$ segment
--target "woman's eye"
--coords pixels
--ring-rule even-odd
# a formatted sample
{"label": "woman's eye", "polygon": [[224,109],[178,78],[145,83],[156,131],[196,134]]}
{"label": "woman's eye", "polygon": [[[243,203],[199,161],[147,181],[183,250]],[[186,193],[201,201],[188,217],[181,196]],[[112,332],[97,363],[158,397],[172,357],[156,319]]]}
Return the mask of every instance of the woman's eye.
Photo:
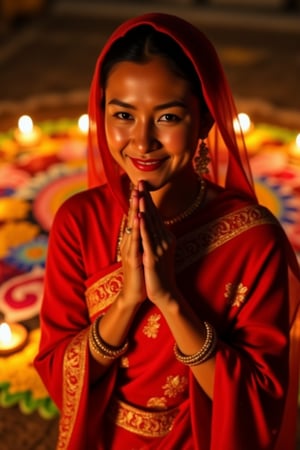
{"label": "woman's eye", "polygon": [[175,114],[169,113],[168,113],[164,114],[164,115],[160,117],[160,121],[171,122],[176,122],[180,120],[179,116],[178,116]]}
{"label": "woman's eye", "polygon": [[133,119],[132,115],[126,112],[118,112],[113,115],[119,119],[124,120],[131,120]]}

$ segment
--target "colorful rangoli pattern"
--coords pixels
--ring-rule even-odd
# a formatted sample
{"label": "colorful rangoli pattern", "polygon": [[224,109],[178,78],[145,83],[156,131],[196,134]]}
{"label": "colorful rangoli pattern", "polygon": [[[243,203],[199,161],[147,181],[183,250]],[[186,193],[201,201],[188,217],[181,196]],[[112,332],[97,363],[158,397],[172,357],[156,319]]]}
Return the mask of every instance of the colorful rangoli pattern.
{"label": "colorful rangoli pattern", "polygon": [[[79,132],[74,121],[64,119],[40,124],[44,138],[39,146],[25,150],[20,148],[14,140],[12,131],[0,134],[0,311],[8,321],[22,321],[33,318],[39,314],[42,296],[45,263],[49,233],[55,213],[63,201],[75,193],[86,188],[86,137]],[[283,225],[299,257],[300,254],[300,165],[291,164],[288,157],[289,144],[295,139],[296,132],[266,125],[259,125],[252,135],[246,137],[250,150],[254,179],[259,200],[273,212]],[[2,364],[0,380],[0,405],[5,407],[18,403],[21,409],[27,413],[37,409],[45,417],[53,417],[57,412],[32,365],[38,346],[39,330],[34,330],[30,335],[29,343],[22,351],[5,359],[6,364]]]}

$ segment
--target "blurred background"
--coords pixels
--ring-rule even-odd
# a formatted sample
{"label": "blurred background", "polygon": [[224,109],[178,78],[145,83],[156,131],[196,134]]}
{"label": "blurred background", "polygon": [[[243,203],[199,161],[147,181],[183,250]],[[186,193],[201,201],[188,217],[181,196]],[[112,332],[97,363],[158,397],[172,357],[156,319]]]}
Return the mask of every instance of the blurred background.
{"label": "blurred background", "polygon": [[[126,18],[145,12],[154,11],[173,12],[191,21],[205,32],[215,45],[222,61],[237,101],[247,101],[258,104],[262,115],[269,106],[299,111],[300,107],[299,82],[300,64],[300,0],[162,0],[158,1],[140,0],[123,0],[0,0],[0,129],[4,129],[13,124],[16,111],[31,109],[38,113],[38,117],[51,115],[55,96],[60,96],[63,105],[68,108],[71,102],[71,114],[74,103],[81,103],[85,110],[87,94],[96,58],[104,42],[113,29]],[[289,125],[295,124],[289,120]]]}
{"label": "blurred background", "polygon": [[[88,92],[97,57],[107,38],[116,27],[126,19],[145,12],[158,11],[176,14],[190,21],[205,32],[217,49],[232,88],[239,110],[249,113],[252,120],[282,127],[300,133],[300,0],[130,0],[0,0],[0,153],[5,154],[2,136],[11,138],[9,132],[15,128],[20,115],[29,114],[36,123],[65,119],[76,119],[87,111]],[[13,371],[6,383],[1,382],[1,374],[4,370],[3,359],[0,360],[0,450],[53,450],[55,446],[58,418],[49,405],[36,411],[27,399],[16,393],[3,397],[14,377]],[[297,177],[296,191],[300,193],[300,163],[293,172],[286,171],[277,177],[280,181]],[[35,175],[39,169],[20,159],[25,168]],[[25,324],[33,330],[38,326],[38,317],[34,317]],[[5,183],[0,174],[1,195],[11,195],[4,189]],[[298,234],[294,233],[299,244],[299,215],[294,228]],[[18,367],[19,374],[18,383],[22,382],[22,367]],[[296,201],[300,210],[300,196],[293,198],[294,206]],[[3,234],[0,233],[0,258],[2,245]],[[300,449],[300,431],[298,426],[298,449]],[[0,225],[4,222],[0,206]],[[30,189],[37,189],[37,181]]]}

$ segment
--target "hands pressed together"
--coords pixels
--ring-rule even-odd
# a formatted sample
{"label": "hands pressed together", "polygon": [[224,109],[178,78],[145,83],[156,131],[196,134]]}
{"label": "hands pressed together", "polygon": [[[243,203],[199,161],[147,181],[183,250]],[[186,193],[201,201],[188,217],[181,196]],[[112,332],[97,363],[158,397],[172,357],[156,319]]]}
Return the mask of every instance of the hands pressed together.
{"label": "hands pressed together", "polygon": [[[176,243],[175,237],[165,225],[148,191],[145,183],[141,181],[132,191],[126,229],[125,228],[120,248],[123,271],[123,288],[117,301],[113,303],[101,321],[101,323],[95,322],[97,330],[93,332],[98,335],[98,340],[109,344],[109,348],[117,349],[112,354],[117,355],[125,349],[127,335],[136,312],[144,301],[148,299],[160,309],[174,337],[181,350],[180,354],[188,358],[188,365],[191,358],[201,357],[205,346],[205,352],[210,354],[210,359],[206,363],[192,367],[195,377],[211,399],[212,398],[215,361],[212,357],[216,346],[215,332],[208,335],[206,327],[212,328],[209,324],[205,325],[201,319],[196,317],[190,305],[184,298],[176,285],[174,260]],[[99,358],[99,351],[95,352],[92,345],[91,350],[94,357],[101,365],[98,374],[102,374],[105,366],[109,366],[112,361],[111,355]]]}
{"label": "hands pressed together", "polygon": [[174,262],[175,246],[175,237],[166,227],[146,187],[145,183],[141,181],[132,191],[128,216],[127,226],[123,236],[120,250],[121,250],[124,277],[123,296],[123,301],[133,304],[138,304],[143,302],[147,298],[159,307],[173,295],[177,290],[175,280]]}

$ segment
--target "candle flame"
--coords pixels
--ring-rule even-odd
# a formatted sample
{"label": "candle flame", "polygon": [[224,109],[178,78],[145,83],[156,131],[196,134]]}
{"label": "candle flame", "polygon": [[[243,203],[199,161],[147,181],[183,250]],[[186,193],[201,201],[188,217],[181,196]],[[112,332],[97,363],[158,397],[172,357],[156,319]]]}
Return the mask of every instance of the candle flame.
{"label": "candle flame", "polygon": [[300,133],[299,133],[296,138],[296,147],[299,148],[300,151]]}
{"label": "candle flame", "polygon": [[80,130],[83,134],[87,134],[88,133],[89,125],[89,118],[88,114],[84,114],[80,116],[78,120],[78,126]]}
{"label": "candle flame", "polygon": [[0,324],[0,344],[5,345],[10,343],[12,338],[12,333],[10,327],[7,323],[3,322],[5,323]]}
{"label": "candle flame", "polygon": [[30,116],[26,115],[24,115],[20,117],[18,121],[18,127],[21,133],[26,134],[30,134],[33,130],[33,122]]}
{"label": "candle flame", "polygon": [[236,133],[240,133],[243,132],[244,134],[248,132],[250,130],[251,126],[251,121],[249,117],[246,113],[239,113],[237,117],[237,118],[234,119],[233,124],[234,129]]}

